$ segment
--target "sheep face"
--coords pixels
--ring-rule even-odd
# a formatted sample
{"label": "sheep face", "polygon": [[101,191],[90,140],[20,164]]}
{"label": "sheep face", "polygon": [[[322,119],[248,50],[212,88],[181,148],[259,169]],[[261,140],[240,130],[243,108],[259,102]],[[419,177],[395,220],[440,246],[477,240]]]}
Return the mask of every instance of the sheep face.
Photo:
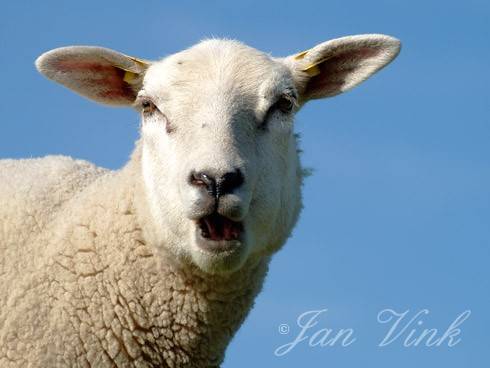
{"label": "sheep face", "polygon": [[141,168],[145,193],[155,234],[155,245],[210,273],[226,273],[238,270],[248,261],[253,262],[270,255],[284,243],[296,222],[301,205],[300,187],[302,178],[293,126],[293,116],[307,100],[333,96],[354,87],[392,60],[399,52],[399,41],[382,34],[346,37],[322,43],[309,50],[279,60],[233,40],[207,40],[189,49],[152,63],[98,47],[70,47],[53,50],[42,55],[37,61],[38,69],[48,77],[89,98],[109,105],[132,105],[141,112]]}
{"label": "sheep face", "polygon": [[301,174],[293,131],[293,117],[298,105],[298,95],[290,69],[283,63],[253,49],[232,41],[210,40],[149,66],[136,100],[142,112],[143,174],[153,217],[162,231],[161,237],[174,252],[192,260],[204,270],[211,272],[226,272],[238,269],[250,255],[269,253],[283,243],[295,222],[300,206],[300,188]]}

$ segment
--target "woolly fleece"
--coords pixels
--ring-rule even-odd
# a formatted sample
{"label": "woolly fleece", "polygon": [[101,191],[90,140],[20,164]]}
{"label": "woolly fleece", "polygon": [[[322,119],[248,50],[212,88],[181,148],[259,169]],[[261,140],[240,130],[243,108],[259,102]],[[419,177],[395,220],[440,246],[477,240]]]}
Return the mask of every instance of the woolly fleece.
{"label": "woolly fleece", "polygon": [[141,191],[143,183],[137,174],[140,163],[139,148],[123,170],[113,172],[99,168],[87,162],[60,156],[52,156],[41,159],[0,161],[0,224],[0,278],[0,367],[218,367],[223,358],[226,346],[251,307],[266,272],[268,260],[247,264],[240,272],[224,277],[205,275],[195,267],[181,267],[164,254],[157,256],[154,249],[145,243],[145,229],[149,229]]}

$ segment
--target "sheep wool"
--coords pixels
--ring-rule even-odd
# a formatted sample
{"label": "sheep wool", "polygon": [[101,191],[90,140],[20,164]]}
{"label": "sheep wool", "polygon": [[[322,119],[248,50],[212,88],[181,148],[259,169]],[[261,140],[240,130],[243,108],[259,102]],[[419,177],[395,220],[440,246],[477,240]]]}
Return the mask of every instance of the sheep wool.
{"label": "sheep wool", "polygon": [[168,262],[164,254],[157,256],[155,251],[145,243],[144,226],[148,211],[141,197],[141,178],[137,173],[140,157],[136,153],[129,164],[120,171],[114,172],[98,168],[87,162],[59,156],[52,156],[41,159],[0,161],[1,238],[2,244],[0,298],[0,367],[109,367],[113,366],[156,367],[216,367],[220,364],[226,345],[245,317],[260,287],[267,268],[267,261],[257,262],[234,274],[223,277],[206,275],[193,267],[182,267]]}

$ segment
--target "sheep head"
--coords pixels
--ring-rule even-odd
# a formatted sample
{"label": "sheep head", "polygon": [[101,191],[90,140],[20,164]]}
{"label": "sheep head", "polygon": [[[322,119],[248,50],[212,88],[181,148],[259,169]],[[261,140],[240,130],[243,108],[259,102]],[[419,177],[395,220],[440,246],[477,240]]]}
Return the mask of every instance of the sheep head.
{"label": "sheep head", "polygon": [[383,35],[362,35],[341,38],[320,44],[309,50],[284,58],[276,58],[235,41],[214,39],[204,41],[188,49],[154,62],[127,56],[105,48],[77,46],[55,49],[44,54],[35,62],[41,73],[84,96],[104,104],[135,107],[141,114],[141,170],[151,219],[158,233],[156,246],[165,248],[181,259],[193,263],[206,272],[220,274],[239,270],[247,261],[269,256],[285,242],[297,220],[301,205],[301,188],[302,174],[293,127],[294,114],[308,100],[333,96],[352,88],[386,65],[399,53],[399,40]]}

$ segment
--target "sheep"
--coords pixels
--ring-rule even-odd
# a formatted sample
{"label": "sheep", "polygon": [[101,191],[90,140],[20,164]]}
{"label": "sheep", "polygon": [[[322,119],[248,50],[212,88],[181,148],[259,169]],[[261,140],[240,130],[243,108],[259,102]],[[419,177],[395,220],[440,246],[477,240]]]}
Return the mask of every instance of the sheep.
{"label": "sheep", "polygon": [[101,47],[77,46],[58,48],[41,55],[36,62],[37,69],[48,78],[94,101],[111,106],[132,106],[141,113],[141,135],[127,164],[118,171],[105,170],[85,161],[59,156],[32,159],[0,161],[0,367],[220,367],[227,345],[244,320],[262,286],[271,256],[287,241],[301,210],[301,189],[303,174],[293,127],[294,114],[309,100],[333,96],[353,88],[394,59],[401,48],[398,40],[389,36],[372,34],[345,37],[325,42],[308,50],[278,59],[231,39],[209,39],[183,51],[154,62],[132,57]]}

